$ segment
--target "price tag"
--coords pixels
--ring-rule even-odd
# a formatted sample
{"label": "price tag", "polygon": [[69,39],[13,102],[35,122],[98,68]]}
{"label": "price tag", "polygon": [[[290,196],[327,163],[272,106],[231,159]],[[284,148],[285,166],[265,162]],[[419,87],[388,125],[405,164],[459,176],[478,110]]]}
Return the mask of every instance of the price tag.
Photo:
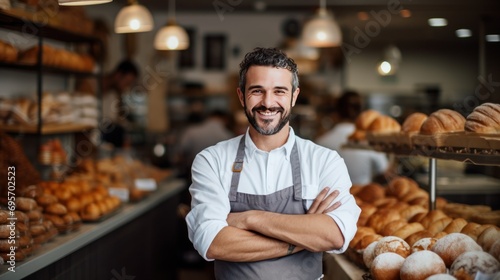
{"label": "price tag", "polygon": [[129,189],[127,188],[117,188],[111,187],[107,190],[109,190],[109,194],[112,196],[116,196],[117,197],[123,202],[128,202],[129,200]]}
{"label": "price tag", "polygon": [[157,189],[157,185],[155,180],[151,178],[142,178],[138,179],[135,179],[135,186],[138,190],[149,191],[153,191]]}

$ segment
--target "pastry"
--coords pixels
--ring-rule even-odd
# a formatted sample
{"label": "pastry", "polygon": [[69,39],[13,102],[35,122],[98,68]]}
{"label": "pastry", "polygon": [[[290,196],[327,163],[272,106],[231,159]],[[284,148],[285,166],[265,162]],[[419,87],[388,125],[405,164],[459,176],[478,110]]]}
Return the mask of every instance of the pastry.
{"label": "pastry", "polygon": [[375,119],[381,115],[378,111],[371,109],[369,109],[364,111],[359,115],[358,116],[355,121],[355,125],[357,129],[364,131],[368,130],[369,127]]}
{"label": "pastry", "polygon": [[476,107],[467,117],[465,123],[465,131],[478,133],[493,134],[500,134],[500,104],[490,103],[485,103]]}
{"label": "pastry", "polygon": [[456,111],[448,109],[440,109],[430,114],[428,118],[423,122],[420,131],[420,133],[424,135],[430,135],[442,133],[453,132],[464,131],[465,118],[461,114]]}
{"label": "pastry", "polygon": [[416,112],[411,114],[407,117],[406,118],[401,127],[401,132],[406,133],[417,133],[419,132],[423,122],[429,117],[425,114],[420,112]]}
{"label": "pastry", "polygon": [[389,116],[385,115],[380,115],[370,124],[367,130],[372,132],[383,133],[399,132],[401,129],[401,125],[393,118]]}

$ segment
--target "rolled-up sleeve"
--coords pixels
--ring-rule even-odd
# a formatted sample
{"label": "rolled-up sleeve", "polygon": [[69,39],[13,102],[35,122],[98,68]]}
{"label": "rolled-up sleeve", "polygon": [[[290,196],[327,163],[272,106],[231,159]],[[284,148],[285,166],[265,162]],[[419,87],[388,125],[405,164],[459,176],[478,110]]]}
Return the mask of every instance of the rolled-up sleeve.
{"label": "rolled-up sleeve", "polygon": [[361,210],[357,205],[355,199],[350,195],[346,197],[345,201],[341,200],[342,206],[331,212],[327,214],[333,218],[343,235],[344,239],[344,243],[342,247],[336,250],[327,251],[330,253],[334,253],[339,254],[345,252],[350,242],[354,236],[357,230],[357,223]]}
{"label": "rolled-up sleeve", "polygon": [[227,226],[227,216],[230,211],[230,207],[227,194],[222,185],[216,169],[218,165],[213,159],[210,153],[205,150],[196,156],[192,166],[192,183],[189,189],[192,197],[191,206],[191,210],[186,217],[189,238],[193,244],[194,247],[202,257],[208,261],[213,261],[205,256],[212,242],[221,229]]}

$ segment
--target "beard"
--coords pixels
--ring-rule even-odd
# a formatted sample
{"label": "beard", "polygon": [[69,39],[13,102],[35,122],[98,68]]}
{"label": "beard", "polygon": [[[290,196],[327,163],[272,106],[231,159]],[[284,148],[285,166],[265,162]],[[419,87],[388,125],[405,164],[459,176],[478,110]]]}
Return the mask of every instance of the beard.
{"label": "beard", "polygon": [[[289,122],[290,116],[290,112],[285,114],[285,110],[281,107],[274,107],[268,108],[264,106],[255,107],[249,112],[248,108],[245,101],[244,108],[245,114],[249,122],[255,130],[259,133],[263,135],[273,135],[277,133]],[[264,120],[264,125],[260,127],[257,121],[255,116],[258,111],[264,111],[277,112],[281,114],[281,118],[276,126],[272,126],[271,123],[275,120]]]}

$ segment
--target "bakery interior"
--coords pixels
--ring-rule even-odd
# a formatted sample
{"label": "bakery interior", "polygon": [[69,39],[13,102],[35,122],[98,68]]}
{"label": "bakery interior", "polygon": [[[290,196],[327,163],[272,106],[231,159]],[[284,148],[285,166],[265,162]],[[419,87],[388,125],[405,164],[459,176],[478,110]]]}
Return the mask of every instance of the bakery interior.
{"label": "bakery interior", "polygon": [[[443,109],[453,110],[465,119],[477,108],[486,103],[500,104],[500,1],[490,0],[466,1],[331,0],[173,1],[133,0],[95,1],[90,5],[81,0],[0,0],[0,158],[2,182],[1,221],[7,221],[9,183],[4,178],[15,177],[16,217],[25,230],[17,229],[18,241],[25,242],[12,258],[8,245],[0,249],[4,264],[0,266],[0,279],[126,279],[213,279],[212,266],[194,253],[189,243],[183,218],[188,210],[186,172],[180,167],[182,135],[193,119],[212,111],[224,111],[229,130],[236,135],[246,132],[247,122],[236,95],[239,65],[245,54],[257,47],[275,47],[283,50],[298,63],[301,92],[290,122],[297,135],[313,141],[337,124],[336,103],[343,90],[354,90],[363,97],[363,111],[374,110],[400,124],[397,131],[366,131],[366,136],[346,144],[355,149],[373,149],[386,154],[392,163],[392,173],[363,186],[353,185],[352,192],[362,210],[357,234],[343,255],[324,254],[324,279],[427,279],[423,278],[404,278],[404,261],[429,252],[431,247],[413,251],[401,244],[403,252],[393,262],[401,265],[382,275],[374,261],[375,246],[390,237],[399,236],[409,246],[424,238],[440,243],[434,251],[445,263],[431,274],[452,273],[453,259],[441,248],[463,243],[464,250],[486,252],[498,260],[485,273],[500,272],[500,196],[500,114],[493,115],[497,122],[489,133],[467,133],[463,127],[447,138],[416,133],[402,136],[403,123],[413,113],[431,114]],[[123,95],[129,116],[125,132],[126,145],[117,147],[99,140],[99,134],[107,125],[101,117],[103,92],[81,92],[76,88],[80,80],[89,79],[97,83],[123,59],[131,59],[138,67],[141,75]],[[307,45],[305,28],[324,8],[331,14],[337,27],[338,42],[334,45]],[[156,37],[168,24],[181,27],[188,42],[181,40],[180,49],[157,45]],[[146,12],[141,27],[130,30],[117,29],[118,15],[127,7]],[[476,271],[440,279],[479,279]],[[406,188],[417,192],[413,205],[401,192]],[[466,240],[447,238],[460,233],[471,238]],[[428,273],[423,265],[411,275]],[[432,27],[430,18],[445,20]],[[9,236],[2,231],[2,243]],[[435,255],[421,259],[432,260]]]}

